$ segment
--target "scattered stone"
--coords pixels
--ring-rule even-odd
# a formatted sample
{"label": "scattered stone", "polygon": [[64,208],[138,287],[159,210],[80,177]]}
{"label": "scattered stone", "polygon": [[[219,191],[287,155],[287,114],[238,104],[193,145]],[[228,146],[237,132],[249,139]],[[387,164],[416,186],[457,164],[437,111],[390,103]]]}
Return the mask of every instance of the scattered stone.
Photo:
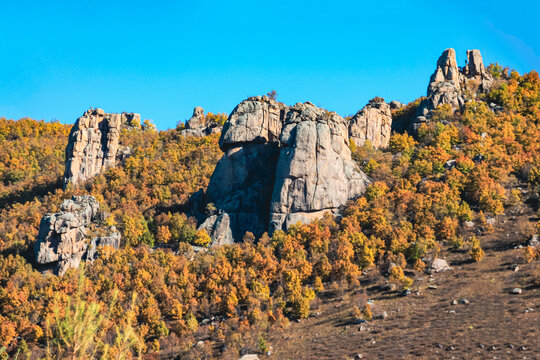
{"label": "scattered stone", "polygon": [[408,288],[404,290],[401,294],[403,296],[407,296],[411,294],[411,290]]}
{"label": "scattered stone", "polygon": [[468,305],[471,303],[466,299],[460,299],[459,302],[461,304]]}
{"label": "scattered stone", "polygon": [[454,314],[457,312],[454,310],[448,310],[448,313],[450,314]]}
{"label": "scattered stone", "polygon": [[255,354],[247,354],[242,356],[237,360],[259,360],[259,357]]}
{"label": "scattered stone", "polygon": [[[259,352],[255,349],[253,349],[248,347],[244,347],[240,349],[240,351],[239,355],[243,357],[243,356],[250,355],[255,355]],[[245,359],[257,359],[255,358],[251,358],[249,357]],[[241,359],[243,359],[242,357]]]}
{"label": "scattered stone", "polygon": [[514,294],[520,294],[522,293],[522,289],[520,288],[516,288],[512,289],[511,293]]}
{"label": "scattered stone", "polygon": [[479,343],[478,346],[480,349],[484,349],[485,347],[483,344]]}
{"label": "scattered stone", "polygon": [[457,305],[458,303],[458,301],[454,299],[451,304],[452,305]]}
{"label": "scattered stone", "polygon": [[439,258],[435,258],[430,265],[429,270],[429,272],[434,273],[435,273],[452,270],[451,269],[446,260]]}
{"label": "scattered stone", "polygon": [[466,221],[463,223],[466,228],[470,229],[474,228],[475,224],[473,221]]}
{"label": "scattered stone", "polygon": [[525,313],[528,313],[534,311],[534,309],[530,307],[529,307],[525,309]]}
{"label": "scattered stone", "polygon": [[373,319],[378,319],[383,320],[387,318],[388,316],[387,312],[386,311],[382,311],[382,312],[377,313],[373,315]]}
{"label": "scattered stone", "polygon": [[205,346],[205,345],[204,341],[200,340],[202,341],[198,341],[196,344],[196,347],[200,349],[204,348]]}
{"label": "scattered stone", "polygon": [[438,287],[435,285],[429,285],[428,288],[430,290],[436,290]]}
{"label": "scattered stone", "polygon": [[355,357],[355,359],[363,359],[363,355],[361,354],[356,354]]}
{"label": "scattered stone", "polygon": [[455,346],[451,345],[447,347],[447,351],[452,351],[456,350]]}
{"label": "scattered stone", "polygon": [[445,163],[444,168],[448,170],[449,170],[455,167],[457,162],[456,160],[452,159],[453,160],[449,160]]}
{"label": "scattered stone", "polygon": [[441,349],[443,348],[443,345],[439,343],[437,343],[436,346],[437,347]]}
{"label": "scattered stone", "polygon": [[525,346],[523,345],[519,347],[518,350],[519,351],[526,351],[529,349]]}
{"label": "scattered stone", "polygon": [[533,234],[527,246],[536,247],[540,246],[540,236],[537,234]]}
{"label": "scattered stone", "polygon": [[512,344],[508,344],[508,346],[510,349],[514,349],[516,347]]}
{"label": "scattered stone", "polygon": [[491,346],[486,350],[491,351],[496,351],[497,349],[497,347],[493,345]]}
{"label": "scattered stone", "polygon": [[511,270],[515,272],[519,271],[520,268],[518,264],[513,264],[508,268]]}
{"label": "scattered stone", "polygon": [[206,318],[207,319],[203,319],[201,322],[201,325],[206,325],[210,323],[211,321],[210,319]]}
{"label": "scattered stone", "polygon": [[489,225],[494,226],[496,223],[496,218],[494,217],[488,217],[486,220],[487,225]]}

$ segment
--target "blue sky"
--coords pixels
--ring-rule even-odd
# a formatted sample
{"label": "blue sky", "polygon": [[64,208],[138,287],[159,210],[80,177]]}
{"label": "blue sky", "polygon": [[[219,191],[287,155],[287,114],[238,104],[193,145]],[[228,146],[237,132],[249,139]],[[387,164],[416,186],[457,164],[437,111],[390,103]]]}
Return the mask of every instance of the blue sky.
{"label": "blue sky", "polygon": [[143,118],[152,119],[159,129],[169,128],[190,117],[194,106],[202,106],[209,112],[229,112],[244,98],[276,90],[280,101],[290,104],[306,100],[345,116],[354,113],[375,96],[406,102],[425,94],[428,80],[442,51],[450,46],[456,49],[460,66],[464,64],[466,49],[479,48],[486,63],[496,62],[516,69],[521,73],[540,68],[540,2],[536,1],[298,1],[84,1],[0,1],[0,116],[15,119],[26,117],[72,123],[89,107],[100,107],[109,112],[139,112]]}

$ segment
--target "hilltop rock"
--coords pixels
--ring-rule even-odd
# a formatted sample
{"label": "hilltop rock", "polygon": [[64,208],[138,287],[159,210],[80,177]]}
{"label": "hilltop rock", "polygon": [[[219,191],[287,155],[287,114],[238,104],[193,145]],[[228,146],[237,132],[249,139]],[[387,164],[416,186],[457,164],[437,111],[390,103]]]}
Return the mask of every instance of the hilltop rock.
{"label": "hilltop rock", "polygon": [[109,233],[102,236],[96,236],[92,239],[90,251],[87,252],[88,246],[88,238],[90,230],[95,230],[95,224],[102,220],[104,215],[99,209],[99,205],[93,196],[74,196],[61,204],[60,212],[46,214],[41,221],[37,242],[34,249],[37,263],[45,265],[55,273],[61,275],[69,268],[78,268],[82,259],[94,260],[96,253],[96,247],[108,245],[118,249],[120,241],[120,233],[113,227],[105,230]]}
{"label": "hilltop rock", "polygon": [[207,121],[203,108],[199,106],[194,108],[192,117],[187,121],[185,125],[185,129],[180,132],[184,136],[192,136],[201,137],[220,132],[222,131],[222,127],[216,123]]}
{"label": "hilltop rock", "polygon": [[256,236],[260,236],[263,232],[286,228],[297,221],[308,222],[321,217],[326,212],[336,212],[348,199],[360,196],[369,180],[353,163],[348,145],[348,123],[341,116],[321,109],[308,102],[289,107],[265,96],[249,98],[238,105],[233,111],[224,126],[219,143],[225,154],[216,166],[206,193],[206,203],[212,203],[218,212],[206,217],[200,227],[206,230],[213,240],[212,244],[223,244],[241,240],[247,230]]}
{"label": "hilltop rock", "polygon": [[334,112],[329,112],[308,102],[290,107],[280,138],[281,148],[276,170],[275,182],[270,209],[270,232],[287,228],[298,221],[305,223],[321,217],[326,212],[335,212],[350,199],[358,197],[364,192],[369,180],[367,176],[358,169],[352,160],[349,146],[347,121]]}
{"label": "hilltop rock", "polygon": [[[110,114],[106,113],[101,109],[89,109],[76,122],[71,130],[66,151],[66,165],[64,177],[64,188],[69,183],[76,185],[84,182],[94,177],[109,168],[116,166],[118,158],[119,146],[120,131],[123,124],[129,124],[140,123],[140,115],[134,113]],[[119,151],[123,153],[126,151]]]}
{"label": "hilltop rock", "polygon": [[350,122],[349,129],[349,136],[357,145],[362,146],[368,139],[375,148],[384,148],[388,146],[391,133],[392,117],[390,106],[385,102],[383,98],[377,97],[371,100],[370,100],[368,104],[356,114],[353,117]]}
{"label": "hilltop rock", "polygon": [[465,66],[460,69],[457,64],[455,50],[450,48],[445,50],[439,58],[437,62],[437,67],[430,79],[427,92],[427,97],[420,105],[412,123],[412,130],[416,130],[422,122],[430,121],[431,111],[442,105],[447,104],[455,111],[460,109],[465,103],[466,98],[475,98],[479,93],[488,92],[493,83],[493,78],[486,70],[479,50],[467,50],[467,62]]}

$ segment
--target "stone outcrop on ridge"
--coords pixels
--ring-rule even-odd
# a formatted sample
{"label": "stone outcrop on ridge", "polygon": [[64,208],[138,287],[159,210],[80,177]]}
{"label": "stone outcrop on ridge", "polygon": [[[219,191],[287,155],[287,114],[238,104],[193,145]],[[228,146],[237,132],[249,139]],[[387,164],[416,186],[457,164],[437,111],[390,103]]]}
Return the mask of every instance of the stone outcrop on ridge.
{"label": "stone outcrop on ridge", "polygon": [[106,113],[101,109],[89,109],[76,122],[72,128],[69,137],[68,144],[66,148],[66,165],[64,177],[64,187],[71,183],[75,185],[82,183],[94,177],[109,168],[116,166],[119,154],[125,152],[119,147],[120,131],[123,124],[140,124],[140,115],[133,113]]}
{"label": "stone outcrop on ridge", "polygon": [[202,107],[198,106],[194,108],[192,117],[185,123],[185,128],[180,132],[184,136],[190,136],[201,137],[209,135],[215,133],[221,132],[222,128],[221,126],[213,122],[208,122]]}
{"label": "stone outcrop on ridge", "polygon": [[467,62],[465,66],[460,69],[457,64],[455,50],[450,48],[445,50],[439,58],[437,62],[437,68],[430,78],[430,82],[428,86],[427,97],[420,105],[416,114],[412,122],[412,130],[416,130],[422,123],[428,121],[431,115],[431,111],[442,105],[447,104],[451,106],[454,110],[459,110],[465,103],[465,98],[474,98],[480,93],[488,91],[493,83],[493,78],[486,70],[479,50],[467,50]]}
{"label": "stone outcrop on ridge", "polygon": [[375,148],[384,148],[388,146],[391,133],[392,120],[391,107],[385,102],[383,98],[377,97],[371,100],[370,100],[368,104],[356,114],[352,118],[349,125],[349,136],[357,145],[362,146],[368,139]]}
{"label": "stone outcrop on ridge", "polygon": [[[38,237],[34,250],[36,258],[36,262],[49,268],[56,274],[63,275],[68,268],[78,268],[83,258],[92,261],[96,256],[96,247],[108,245],[118,249],[120,242],[120,233],[114,227],[98,229],[97,225],[106,215],[99,210],[99,204],[93,196],[86,195],[82,196],[74,196],[61,204],[60,212],[46,214],[41,220]],[[90,242],[90,231],[101,230],[104,234],[93,236]]]}

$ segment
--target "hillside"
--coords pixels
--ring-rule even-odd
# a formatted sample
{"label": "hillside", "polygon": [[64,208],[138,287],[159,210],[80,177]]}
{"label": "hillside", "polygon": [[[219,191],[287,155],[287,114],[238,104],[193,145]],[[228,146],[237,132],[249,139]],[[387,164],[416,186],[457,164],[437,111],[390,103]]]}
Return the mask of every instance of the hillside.
{"label": "hillside", "polygon": [[[468,52],[468,66],[458,69],[452,49],[441,55],[425,96],[409,104],[388,103],[377,97],[352,117],[345,118],[308,102],[289,106],[275,101],[275,94],[244,100],[225,121],[223,115],[205,114],[197,107],[189,124],[159,132],[147,122],[118,125],[117,141],[127,155],[114,160],[101,171],[81,182],[65,181],[66,147],[87,139],[77,133],[87,117],[103,124],[116,118],[99,110],[86,112],[74,126],[24,119],[16,121],[0,119],[0,347],[0,354],[33,358],[129,358],[236,359],[248,352],[275,359],[352,358],[360,353],[364,358],[535,357],[540,351],[540,246],[533,240],[540,235],[540,78],[535,71],[522,75],[496,64],[484,67],[475,51]],[[95,259],[56,273],[38,261],[36,244],[44,243],[39,226],[46,213],[59,213],[62,202],[76,195],[93,195],[104,215],[91,231],[114,227],[122,234],[119,248],[99,246]],[[96,136],[97,149],[92,156],[104,162],[103,139],[110,143],[115,133],[108,128],[109,134]],[[445,259],[453,270],[429,273],[434,259]],[[91,237],[88,231],[82,241],[88,243]],[[521,288],[521,294],[510,294],[514,288]],[[67,157],[80,156],[74,149]],[[378,318],[385,310],[388,318]]]}

